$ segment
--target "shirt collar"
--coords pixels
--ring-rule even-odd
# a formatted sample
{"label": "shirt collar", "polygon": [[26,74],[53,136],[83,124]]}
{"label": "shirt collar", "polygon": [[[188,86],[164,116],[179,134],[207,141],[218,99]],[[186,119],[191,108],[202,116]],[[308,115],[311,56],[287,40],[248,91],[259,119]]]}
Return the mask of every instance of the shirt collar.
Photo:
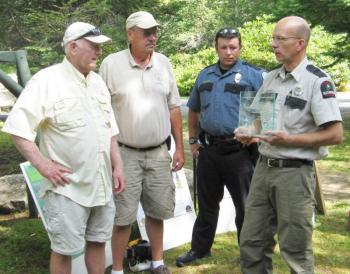
{"label": "shirt collar", "polygon": [[[242,62],[239,58],[235,63],[225,74],[231,73],[233,72],[237,73],[241,71],[241,66]],[[212,72],[220,76],[222,75],[221,73],[219,61],[218,61],[215,66],[212,67],[210,72]]]}
{"label": "shirt collar", "polygon": [[70,75],[76,80],[81,83],[86,84],[88,83],[91,77],[92,72],[90,71],[87,75],[86,77],[79,71],[75,68],[73,64],[65,57],[64,56],[63,62],[62,62],[64,66],[67,70],[72,72]]}
{"label": "shirt collar", "polygon": [[[290,75],[298,82],[299,82],[302,74],[303,74],[308,63],[307,57],[305,57],[299,64],[296,68],[295,67],[291,73],[290,71]],[[285,79],[287,74],[285,70],[284,66],[280,66],[282,67],[279,70],[279,71],[276,76],[278,77],[282,77],[280,78]]]}
{"label": "shirt collar", "polygon": [[[130,48],[130,46],[127,50],[127,54],[129,62],[132,68],[133,67],[140,67],[136,62],[134,58],[131,53]],[[152,52],[151,58],[149,63],[147,64],[146,69],[152,67],[153,65],[153,54]]]}

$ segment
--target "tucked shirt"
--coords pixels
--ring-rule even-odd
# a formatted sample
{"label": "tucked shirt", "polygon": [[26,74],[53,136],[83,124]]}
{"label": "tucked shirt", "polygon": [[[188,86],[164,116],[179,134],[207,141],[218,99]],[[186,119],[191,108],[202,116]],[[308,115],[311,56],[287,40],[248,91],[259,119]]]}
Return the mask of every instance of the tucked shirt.
{"label": "tucked shirt", "polygon": [[204,69],[200,72],[197,78],[187,105],[190,109],[196,112],[200,112],[200,125],[201,129],[212,135],[219,136],[228,135],[232,135],[235,129],[238,127],[239,115],[240,93],[246,91],[256,91],[252,94],[255,95],[257,90],[259,89],[263,81],[263,76],[264,70],[258,68],[240,60],[236,60],[238,61],[227,71],[223,75],[220,70],[219,62]]}
{"label": "tucked shirt", "polygon": [[[336,97],[336,92],[334,84],[330,77],[326,73],[314,66],[306,58],[291,72],[287,74],[283,66],[270,72],[266,77],[262,86],[253,102],[254,108],[256,108],[259,98],[265,93],[276,93],[276,98],[275,107],[276,129],[284,131],[290,134],[300,134],[322,130],[322,126],[329,122],[342,121],[341,115]],[[286,159],[291,158],[312,160],[322,158],[328,154],[327,147],[323,146],[319,147],[299,147],[275,146],[262,142],[259,148],[260,153],[268,157]]]}
{"label": "tucked shirt", "polygon": [[62,63],[43,69],[33,76],[21,94],[6,121],[2,131],[33,141],[40,130],[40,141],[39,145],[41,153],[46,157],[72,170],[72,174],[66,175],[71,183],[67,185],[54,187],[45,177],[42,192],[50,190],[65,196],[82,205],[88,207],[106,204],[112,197],[112,175],[110,155],[110,149],[111,137],[118,133],[118,129],[110,102],[110,96],[107,88],[101,77],[94,72],[90,72],[86,78],[65,58]]}
{"label": "tucked shirt", "polygon": [[170,134],[171,129],[170,120],[170,109],[181,106],[181,102],[170,62],[164,55],[154,52],[149,63],[145,69],[142,69],[135,61],[131,54],[129,49],[127,49],[107,56],[103,61],[100,68],[100,73],[107,85],[111,95],[112,105],[120,131],[118,135],[118,141],[125,144],[133,147],[142,148],[158,145],[165,141]]}

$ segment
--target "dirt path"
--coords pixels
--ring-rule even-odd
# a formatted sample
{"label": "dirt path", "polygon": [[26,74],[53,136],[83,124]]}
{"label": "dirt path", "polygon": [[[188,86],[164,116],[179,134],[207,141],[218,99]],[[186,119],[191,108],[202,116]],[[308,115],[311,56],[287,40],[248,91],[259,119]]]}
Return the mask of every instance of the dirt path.
{"label": "dirt path", "polygon": [[322,187],[322,189],[325,200],[331,201],[340,200],[344,200],[350,202],[350,177],[348,174],[339,172],[329,172],[329,171],[318,168],[319,174],[319,179],[321,183]]}

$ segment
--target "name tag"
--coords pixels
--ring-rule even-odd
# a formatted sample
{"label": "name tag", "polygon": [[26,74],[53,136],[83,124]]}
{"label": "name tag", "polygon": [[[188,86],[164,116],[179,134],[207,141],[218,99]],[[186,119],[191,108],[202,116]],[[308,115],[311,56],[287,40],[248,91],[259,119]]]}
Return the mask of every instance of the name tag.
{"label": "name tag", "polygon": [[287,106],[288,106],[293,109],[300,109],[300,110],[304,109],[307,102],[306,100],[299,98],[287,95],[289,96],[286,97],[285,104]]}
{"label": "name tag", "polygon": [[198,89],[199,92],[206,91],[210,91],[208,92],[212,91],[213,85],[213,83],[211,82],[205,82],[201,84]]}
{"label": "name tag", "polygon": [[235,83],[226,83],[224,88],[224,92],[227,92],[238,93],[242,91],[245,91],[247,87],[246,85],[243,85]]}

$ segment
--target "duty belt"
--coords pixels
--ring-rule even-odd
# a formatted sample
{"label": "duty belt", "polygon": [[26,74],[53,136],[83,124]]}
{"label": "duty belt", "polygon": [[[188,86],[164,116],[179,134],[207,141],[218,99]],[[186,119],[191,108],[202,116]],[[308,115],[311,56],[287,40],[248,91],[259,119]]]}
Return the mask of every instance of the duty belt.
{"label": "duty belt", "polygon": [[301,159],[279,159],[271,158],[261,155],[259,159],[259,161],[266,163],[269,166],[267,167],[286,168],[290,168],[294,167],[299,168],[304,165],[313,166],[313,161],[309,160]]}
{"label": "duty belt", "polygon": [[212,145],[213,143],[228,142],[234,143],[238,143],[238,141],[234,139],[234,134],[230,135],[224,135],[218,136],[212,135],[206,132],[202,131],[199,137],[200,141],[203,145]]}

